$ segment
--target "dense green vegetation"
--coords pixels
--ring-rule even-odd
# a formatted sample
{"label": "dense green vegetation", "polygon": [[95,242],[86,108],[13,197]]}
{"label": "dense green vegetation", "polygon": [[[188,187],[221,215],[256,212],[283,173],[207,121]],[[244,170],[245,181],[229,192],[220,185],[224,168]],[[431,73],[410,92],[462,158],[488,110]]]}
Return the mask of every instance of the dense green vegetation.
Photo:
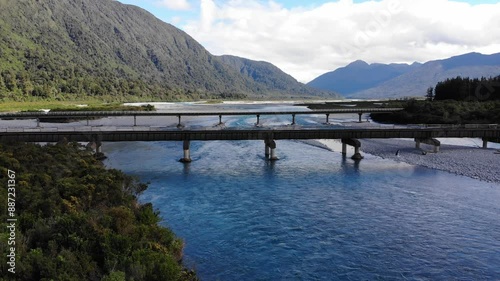
{"label": "dense green vegetation", "polygon": [[384,123],[403,124],[496,124],[500,123],[500,101],[478,102],[469,102],[449,100],[445,101],[426,101],[410,100],[402,103],[404,110],[392,113],[375,113],[371,114],[371,118],[375,121]]}
{"label": "dense green vegetation", "polygon": [[0,0],[0,101],[28,101],[51,100],[65,101],[76,100],[125,101],[173,101],[221,99],[269,98],[274,95],[280,97],[303,94],[314,95],[321,93],[296,81],[281,89],[271,82],[282,79],[285,74],[277,68],[268,73],[269,80],[256,80],[241,74],[230,65],[225,64],[221,58],[212,55],[186,33],[158,19],[143,9],[111,0],[42,0]]}
{"label": "dense green vegetation", "polygon": [[[16,172],[16,211],[17,222],[16,231],[16,275],[7,272],[8,266],[4,261],[0,265],[0,280],[196,280],[194,273],[185,269],[181,265],[183,242],[168,229],[158,225],[161,219],[150,203],[139,204],[136,197],[148,187],[117,170],[106,170],[102,163],[96,160],[92,152],[75,143],[42,146],[31,144],[10,143],[0,145],[0,197],[5,205],[7,200],[7,181],[8,169]],[[8,248],[7,241],[9,234],[3,230],[0,234],[0,251],[5,260]],[[0,216],[2,229],[6,229],[7,208],[1,207]]]}
{"label": "dense green vegetation", "polygon": [[392,113],[381,113],[371,114],[372,119],[378,122],[401,124],[496,124],[500,123],[500,76],[493,78],[488,78],[474,79],[457,77],[452,79],[448,79],[437,84],[435,88],[429,88],[425,96],[427,101],[419,100],[410,100],[402,102],[403,111]]}
{"label": "dense green vegetation", "polygon": [[493,78],[480,78],[482,79],[474,78],[475,79],[458,77],[446,80],[437,84],[434,90],[434,94],[428,93],[427,95],[428,99],[435,100],[445,100],[468,101],[479,101],[481,102],[495,100],[500,100],[500,76]]}

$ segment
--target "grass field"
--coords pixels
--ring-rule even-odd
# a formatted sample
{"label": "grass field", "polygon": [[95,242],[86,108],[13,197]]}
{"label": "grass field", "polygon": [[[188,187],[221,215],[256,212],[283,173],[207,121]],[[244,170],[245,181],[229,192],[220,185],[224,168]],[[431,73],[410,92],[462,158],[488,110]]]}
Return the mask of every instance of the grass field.
{"label": "grass field", "polygon": [[129,106],[125,106],[121,103],[104,103],[101,101],[37,101],[35,102],[4,102],[0,103],[0,112],[34,111],[38,111],[42,109],[49,109],[53,111],[60,110],[76,110],[74,111],[83,110],[94,110],[98,111],[113,110],[138,110],[142,107]]}

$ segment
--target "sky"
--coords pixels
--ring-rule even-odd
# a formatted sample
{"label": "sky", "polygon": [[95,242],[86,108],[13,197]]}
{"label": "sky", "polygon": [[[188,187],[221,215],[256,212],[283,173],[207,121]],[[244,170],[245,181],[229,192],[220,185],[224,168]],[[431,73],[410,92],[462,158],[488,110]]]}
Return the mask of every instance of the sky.
{"label": "sky", "polygon": [[363,60],[369,63],[413,63],[445,58],[471,52],[490,54],[500,52],[500,0],[452,0],[338,0],[334,1],[318,0],[305,1],[291,0],[117,0],[123,3],[135,5],[144,8],[160,19],[185,31],[214,55],[228,54],[272,63],[301,82],[306,83],[320,75],[346,65],[356,60]]}

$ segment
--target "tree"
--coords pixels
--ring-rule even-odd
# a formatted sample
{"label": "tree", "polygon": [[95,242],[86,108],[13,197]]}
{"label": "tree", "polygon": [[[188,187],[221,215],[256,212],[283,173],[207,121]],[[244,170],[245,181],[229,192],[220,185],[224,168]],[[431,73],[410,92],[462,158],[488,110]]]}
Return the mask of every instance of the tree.
{"label": "tree", "polygon": [[427,90],[426,96],[426,100],[431,101],[435,100],[434,99],[434,89],[433,87],[429,87]]}

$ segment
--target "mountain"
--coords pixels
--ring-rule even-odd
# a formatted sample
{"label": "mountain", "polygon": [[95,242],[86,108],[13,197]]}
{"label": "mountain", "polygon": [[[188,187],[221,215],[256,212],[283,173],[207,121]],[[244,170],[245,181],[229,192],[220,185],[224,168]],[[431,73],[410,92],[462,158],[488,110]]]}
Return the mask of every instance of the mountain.
{"label": "mountain", "polygon": [[[349,68],[348,75],[343,75],[344,81],[336,82],[341,85],[356,84],[351,88],[357,88],[352,92],[338,90],[337,87],[333,86],[323,89],[335,90],[339,93],[352,98],[391,98],[414,97],[423,97],[429,87],[435,87],[438,82],[459,76],[464,77],[476,78],[485,77],[494,77],[500,75],[500,53],[489,55],[485,55],[478,53],[470,53],[445,59],[430,61],[423,64],[416,63],[404,66],[405,71],[396,76],[394,70],[383,70],[382,68],[374,68],[369,71],[360,71],[359,68]],[[380,77],[380,79],[375,85],[369,84],[373,77]],[[387,71],[389,73],[379,73],[383,71]]]}
{"label": "mountain", "polygon": [[489,55],[484,55],[477,53],[470,53],[441,60],[430,61],[424,64],[410,72],[401,75],[370,89],[363,90],[351,95],[351,97],[362,98],[371,98],[375,97],[390,98],[413,97],[423,97],[429,87],[435,87],[437,83],[445,80],[449,78],[462,77],[476,78],[487,77],[495,77],[500,75],[500,53]]}
{"label": "mountain", "polygon": [[403,64],[388,64],[390,65],[376,63],[374,64],[369,64],[361,60],[358,60],[346,66],[331,72],[326,73],[316,78],[307,84],[307,85],[318,89],[335,91],[344,95],[348,96],[354,93],[377,86],[386,81],[399,76],[412,70],[420,65],[417,63],[411,65]]}
{"label": "mountain", "polygon": [[334,92],[324,91],[325,90],[319,91],[311,87],[305,85],[299,82],[294,78],[281,70],[277,67],[270,63],[262,61],[256,61],[234,56],[224,55],[219,57],[222,61],[224,63],[237,71],[244,76],[247,77],[261,85],[265,85],[274,91],[296,93],[302,96],[306,96],[317,95],[321,92],[323,96],[335,97]]}
{"label": "mountain", "polygon": [[[29,100],[34,98],[57,99],[104,98],[113,100],[138,99],[157,99],[170,100],[190,98],[194,99],[212,97],[250,97],[274,95],[297,95],[302,93],[285,91],[263,81],[256,81],[225,64],[221,58],[212,55],[186,33],[158,19],[143,9],[111,0],[0,0],[0,99],[15,100]],[[309,91],[313,95],[322,91]]]}

